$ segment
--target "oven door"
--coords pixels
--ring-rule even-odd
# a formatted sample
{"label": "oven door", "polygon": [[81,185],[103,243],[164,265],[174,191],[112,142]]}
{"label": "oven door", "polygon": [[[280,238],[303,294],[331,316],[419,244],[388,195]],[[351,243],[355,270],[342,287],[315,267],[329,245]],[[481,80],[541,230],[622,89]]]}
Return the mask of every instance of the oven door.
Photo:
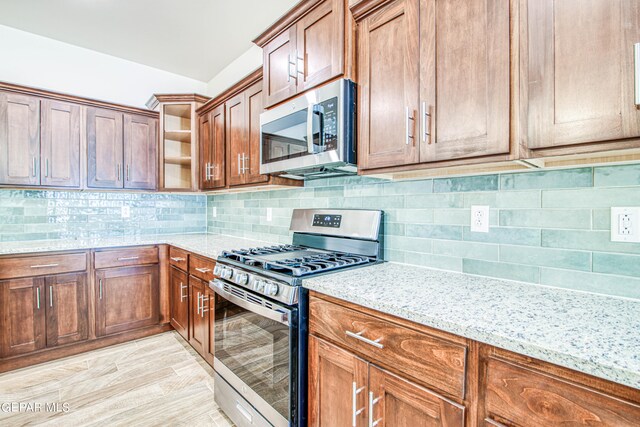
{"label": "oven door", "polygon": [[260,170],[261,174],[291,171],[320,166],[333,166],[342,165],[347,162],[345,144],[351,142],[351,138],[345,139],[345,133],[352,134],[353,130],[345,129],[345,122],[351,126],[352,120],[345,121],[345,116],[349,113],[345,109],[350,107],[350,81],[341,80],[315,90],[261,114],[261,131]]}
{"label": "oven door", "polygon": [[298,309],[278,304],[244,289],[217,279],[210,283],[217,295],[215,310],[215,327],[214,370],[220,375],[261,414],[274,426],[287,426],[296,424],[292,415],[296,413],[297,392],[296,388],[297,374],[297,333]]}

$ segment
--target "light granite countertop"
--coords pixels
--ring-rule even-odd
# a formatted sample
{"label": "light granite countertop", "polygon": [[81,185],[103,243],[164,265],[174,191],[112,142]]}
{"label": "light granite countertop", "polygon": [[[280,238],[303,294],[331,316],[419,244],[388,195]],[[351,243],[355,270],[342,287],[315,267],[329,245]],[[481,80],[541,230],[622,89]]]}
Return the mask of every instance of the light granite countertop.
{"label": "light granite countertop", "polygon": [[214,259],[224,250],[273,245],[272,242],[248,239],[225,235],[201,233],[201,234],[159,235],[88,239],[48,240],[32,241],[0,242],[0,255],[17,254],[88,249],[161,244],[168,244]]}
{"label": "light granite countertop", "polygon": [[640,389],[640,301],[496,279],[393,263],[381,264],[303,280],[303,286],[321,293],[438,329]]}

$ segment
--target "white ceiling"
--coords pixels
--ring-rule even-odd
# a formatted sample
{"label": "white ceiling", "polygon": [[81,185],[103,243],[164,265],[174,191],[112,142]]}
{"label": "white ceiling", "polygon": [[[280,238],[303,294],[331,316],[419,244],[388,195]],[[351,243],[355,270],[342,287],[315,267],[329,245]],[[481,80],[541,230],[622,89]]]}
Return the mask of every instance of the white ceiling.
{"label": "white ceiling", "polygon": [[223,68],[251,47],[251,40],[292,7],[299,0],[0,0],[0,24],[97,51],[206,82],[212,78]]}

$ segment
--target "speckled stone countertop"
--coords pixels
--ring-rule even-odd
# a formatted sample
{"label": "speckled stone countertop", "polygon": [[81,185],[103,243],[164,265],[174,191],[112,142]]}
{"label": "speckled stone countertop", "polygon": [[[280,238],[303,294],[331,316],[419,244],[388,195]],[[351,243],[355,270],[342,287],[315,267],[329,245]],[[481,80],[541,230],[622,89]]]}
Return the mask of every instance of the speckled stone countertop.
{"label": "speckled stone countertop", "polygon": [[633,387],[640,388],[640,301],[567,290],[392,263],[377,265],[303,280],[303,286],[321,293],[455,334]]}
{"label": "speckled stone countertop", "polygon": [[70,240],[50,240],[7,242],[0,243],[0,255],[75,250],[98,248],[120,247],[159,244],[168,244],[214,259],[224,250],[270,245],[272,243],[258,240],[254,240],[225,235],[209,234],[200,234],[162,235],[155,235],[139,237],[128,237]]}

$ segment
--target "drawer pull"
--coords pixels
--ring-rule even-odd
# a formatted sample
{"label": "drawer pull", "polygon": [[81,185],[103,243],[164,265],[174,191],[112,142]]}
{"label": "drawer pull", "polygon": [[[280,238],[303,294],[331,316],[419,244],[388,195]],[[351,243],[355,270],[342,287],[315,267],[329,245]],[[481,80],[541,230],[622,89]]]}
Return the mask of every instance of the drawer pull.
{"label": "drawer pull", "polygon": [[382,337],[375,340],[371,340],[362,336],[363,332],[365,331],[358,332],[360,333],[355,333],[350,331],[346,331],[346,335],[366,343],[380,349],[384,349],[384,345],[379,342],[383,339]]}
{"label": "drawer pull", "polygon": [[175,262],[180,262],[185,261],[185,258],[179,257],[171,257],[170,259]]}
{"label": "drawer pull", "polygon": [[123,261],[134,260],[139,259],[139,256],[132,256],[128,257],[121,257],[117,258],[117,261]]}
{"label": "drawer pull", "polygon": [[352,427],[357,427],[357,416],[361,414],[365,409],[365,407],[357,409],[357,395],[361,393],[365,388],[364,386],[359,388],[358,389],[355,380],[352,384],[352,411],[353,409],[352,416]]}
{"label": "drawer pull", "polygon": [[207,273],[211,271],[211,269],[207,268],[195,268],[196,271],[203,273]]}
{"label": "drawer pull", "polygon": [[52,263],[54,264],[43,264],[33,265],[29,267],[31,268],[47,268],[56,267],[60,265],[56,263]]}

